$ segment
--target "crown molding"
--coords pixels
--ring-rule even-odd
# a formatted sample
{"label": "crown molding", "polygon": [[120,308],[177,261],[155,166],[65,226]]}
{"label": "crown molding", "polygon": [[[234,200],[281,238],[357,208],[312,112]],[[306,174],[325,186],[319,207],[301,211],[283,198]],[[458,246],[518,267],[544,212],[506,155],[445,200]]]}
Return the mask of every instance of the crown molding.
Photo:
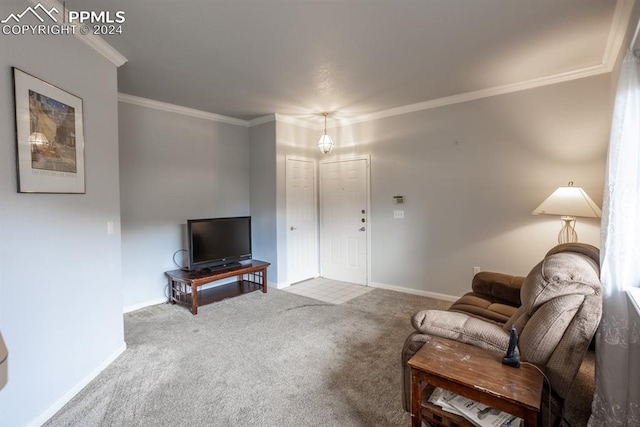
{"label": "crown molding", "polygon": [[251,127],[256,126],[276,120],[276,114],[274,113],[270,113],[272,114],[269,114],[252,119],[247,122],[248,127]]}
{"label": "crown molding", "polygon": [[464,93],[399,107],[368,114],[362,115],[355,119],[343,120],[339,126],[347,125],[390,117],[474,100],[521,91],[598,75],[607,73],[612,71],[622,47],[627,32],[634,5],[636,0],[617,0],[601,64],[583,68],[567,72],[510,84]]}
{"label": "crown molding", "polygon": [[[602,63],[566,72],[515,83],[487,88],[389,109],[362,115],[353,119],[342,119],[339,124],[334,124],[327,128],[334,128],[416,112],[495,96],[507,94],[604,74],[612,71],[623,44],[636,0],[617,0],[607,41],[603,55]],[[302,127],[313,130],[322,130],[322,126],[309,119],[304,119],[278,113],[274,113],[248,120],[244,120],[130,95],[119,93],[118,97],[119,101],[175,113],[226,123],[247,127],[251,127],[274,121]],[[83,38],[81,40],[97,50],[117,65],[121,65],[128,60],[99,37],[95,37],[95,47]],[[107,56],[110,52],[108,48],[121,57],[121,64],[117,63],[118,57],[111,59]],[[48,5],[61,5],[55,0],[40,0]],[[35,5],[38,0],[28,0]]]}
{"label": "crown molding", "polygon": [[245,127],[249,127],[249,122],[245,120],[235,118],[186,107],[180,106],[173,104],[162,102],[123,93],[118,93],[118,101],[121,102],[158,110],[180,114],[212,121],[236,125]]}
{"label": "crown molding", "polygon": [[[119,67],[129,60],[99,36],[91,33],[84,35],[79,31],[75,31],[74,36],[103,56],[117,67]],[[36,5],[39,3],[50,8],[55,7],[62,14],[65,8],[58,0],[28,0],[31,4]]]}
{"label": "crown molding", "polygon": [[[607,73],[612,71],[616,56],[612,55],[611,63],[597,65],[567,72],[526,81],[458,94],[450,96],[362,115],[353,119],[342,119],[339,124],[327,127],[334,128],[406,114],[489,97],[512,93]],[[247,127],[257,126],[272,121],[280,122],[302,127],[313,130],[322,130],[322,126],[311,121],[279,113],[274,113],[248,120],[240,119],[158,101],[131,95],[119,93],[117,97],[119,101],[140,106],[204,119]],[[615,42],[620,46],[623,41],[624,37],[615,36]],[[622,33],[626,33],[626,29]]]}
{"label": "crown molding", "polygon": [[[622,47],[628,28],[635,3],[635,0],[617,0],[601,64],[525,81],[478,90],[389,109],[362,115],[354,119],[342,119],[338,125],[329,126],[333,128],[405,114],[479,99],[516,92],[579,79],[607,73],[612,71]],[[294,123],[317,131],[317,126],[313,126],[309,121],[306,125],[300,124],[301,119],[296,119],[298,123]]]}
{"label": "crown molding", "polygon": [[144,107],[193,117],[218,122],[236,125],[244,127],[252,127],[273,121],[291,124],[313,130],[322,129],[311,122],[290,116],[277,113],[268,114],[249,120],[245,120],[217,114],[204,111],[136,96],[123,93],[118,93],[118,101],[121,102]]}
{"label": "crown molding", "polygon": [[603,63],[609,71],[612,71],[615,65],[618,56],[621,51],[622,45],[624,42],[633,11],[635,0],[617,0],[610,30],[603,58]]}
{"label": "crown molding", "polygon": [[119,67],[128,62],[128,59],[121,54],[103,39],[97,35],[91,34],[84,35],[76,33],[76,37],[80,39],[84,43],[93,49],[115,65]]}
{"label": "crown molding", "polygon": [[389,109],[373,113],[361,115],[359,118],[343,120],[341,125],[347,125],[390,117],[449,105],[521,91],[574,80],[603,74],[612,71],[608,67],[602,64],[558,74],[500,86],[468,92],[408,105]]}
{"label": "crown molding", "polygon": [[[526,90],[598,75],[611,72],[613,64],[599,64],[594,66],[521,82],[468,92],[403,106],[363,115],[353,119],[342,119],[339,124],[326,127],[334,128],[406,114],[474,100]],[[149,99],[122,93],[118,93],[118,100],[122,102],[189,116],[246,127],[252,127],[272,121],[280,122],[302,127],[313,130],[322,130],[323,127],[310,120],[302,119],[279,113],[274,113],[262,116],[249,120],[244,120],[177,105]]]}

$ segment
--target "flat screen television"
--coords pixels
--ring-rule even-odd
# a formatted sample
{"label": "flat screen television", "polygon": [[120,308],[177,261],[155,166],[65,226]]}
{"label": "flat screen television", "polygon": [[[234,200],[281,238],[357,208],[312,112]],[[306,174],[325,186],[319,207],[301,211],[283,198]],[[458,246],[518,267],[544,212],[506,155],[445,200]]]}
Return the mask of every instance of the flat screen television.
{"label": "flat screen television", "polygon": [[246,216],[242,217],[236,217],[201,219],[188,219],[187,227],[189,270],[216,269],[238,265],[240,261],[252,259],[251,232],[251,217]]}

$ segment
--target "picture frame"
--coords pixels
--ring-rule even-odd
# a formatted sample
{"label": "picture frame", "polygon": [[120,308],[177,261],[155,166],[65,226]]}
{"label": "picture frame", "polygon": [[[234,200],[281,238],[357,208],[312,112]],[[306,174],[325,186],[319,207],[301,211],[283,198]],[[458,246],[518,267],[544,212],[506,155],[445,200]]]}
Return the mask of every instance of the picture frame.
{"label": "picture frame", "polygon": [[17,68],[13,67],[16,131],[18,193],[74,193],[85,194],[85,180],[83,108],[83,99]]}

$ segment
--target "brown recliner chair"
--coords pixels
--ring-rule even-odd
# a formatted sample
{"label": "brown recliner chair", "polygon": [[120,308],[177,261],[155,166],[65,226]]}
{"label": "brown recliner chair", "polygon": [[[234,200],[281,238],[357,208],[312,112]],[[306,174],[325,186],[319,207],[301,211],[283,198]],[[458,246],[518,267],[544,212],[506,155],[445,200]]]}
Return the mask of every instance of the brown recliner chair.
{"label": "brown recliner chair", "polygon": [[[542,261],[535,266],[524,280],[520,289],[521,305],[503,325],[499,321],[483,318],[483,313],[464,312],[467,308],[457,311],[424,310],[413,315],[412,324],[416,330],[407,338],[402,353],[403,381],[403,403],[405,410],[410,410],[410,370],[406,363],[431,336],[438,336],[466,343],[504,354],[508,345],[511,327],[515,325],[519,334],[518,347],[521,359],[543,368],[550,382],[551,413],[555,416],[554,424],[560,422],[565,400],[600,321],[602,308],[601,284],[599,278],[599,250],[591,245],[574,243],[559,245],[550,250]],[[545,396],[543,406],[548,401]]]}

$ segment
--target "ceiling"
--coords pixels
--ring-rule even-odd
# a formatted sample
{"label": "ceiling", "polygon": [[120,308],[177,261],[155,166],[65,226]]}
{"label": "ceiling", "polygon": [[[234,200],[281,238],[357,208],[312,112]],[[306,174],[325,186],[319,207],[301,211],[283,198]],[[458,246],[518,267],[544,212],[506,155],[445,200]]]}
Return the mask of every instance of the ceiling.
{"label": "ceiling", "polygon": [[245,120],[276,113],[302,118],[317,117],[326,110],[336,117],[347,119],[468,93],[514,88],[527,83],[548,82],[610,71],[628,19],[621,11],[629,1],[591,0],[189,0],[66,0],[68,9],[124,11],[126,20],[119,35],[102,37],[129,60],[118,69],[119,92]]}

